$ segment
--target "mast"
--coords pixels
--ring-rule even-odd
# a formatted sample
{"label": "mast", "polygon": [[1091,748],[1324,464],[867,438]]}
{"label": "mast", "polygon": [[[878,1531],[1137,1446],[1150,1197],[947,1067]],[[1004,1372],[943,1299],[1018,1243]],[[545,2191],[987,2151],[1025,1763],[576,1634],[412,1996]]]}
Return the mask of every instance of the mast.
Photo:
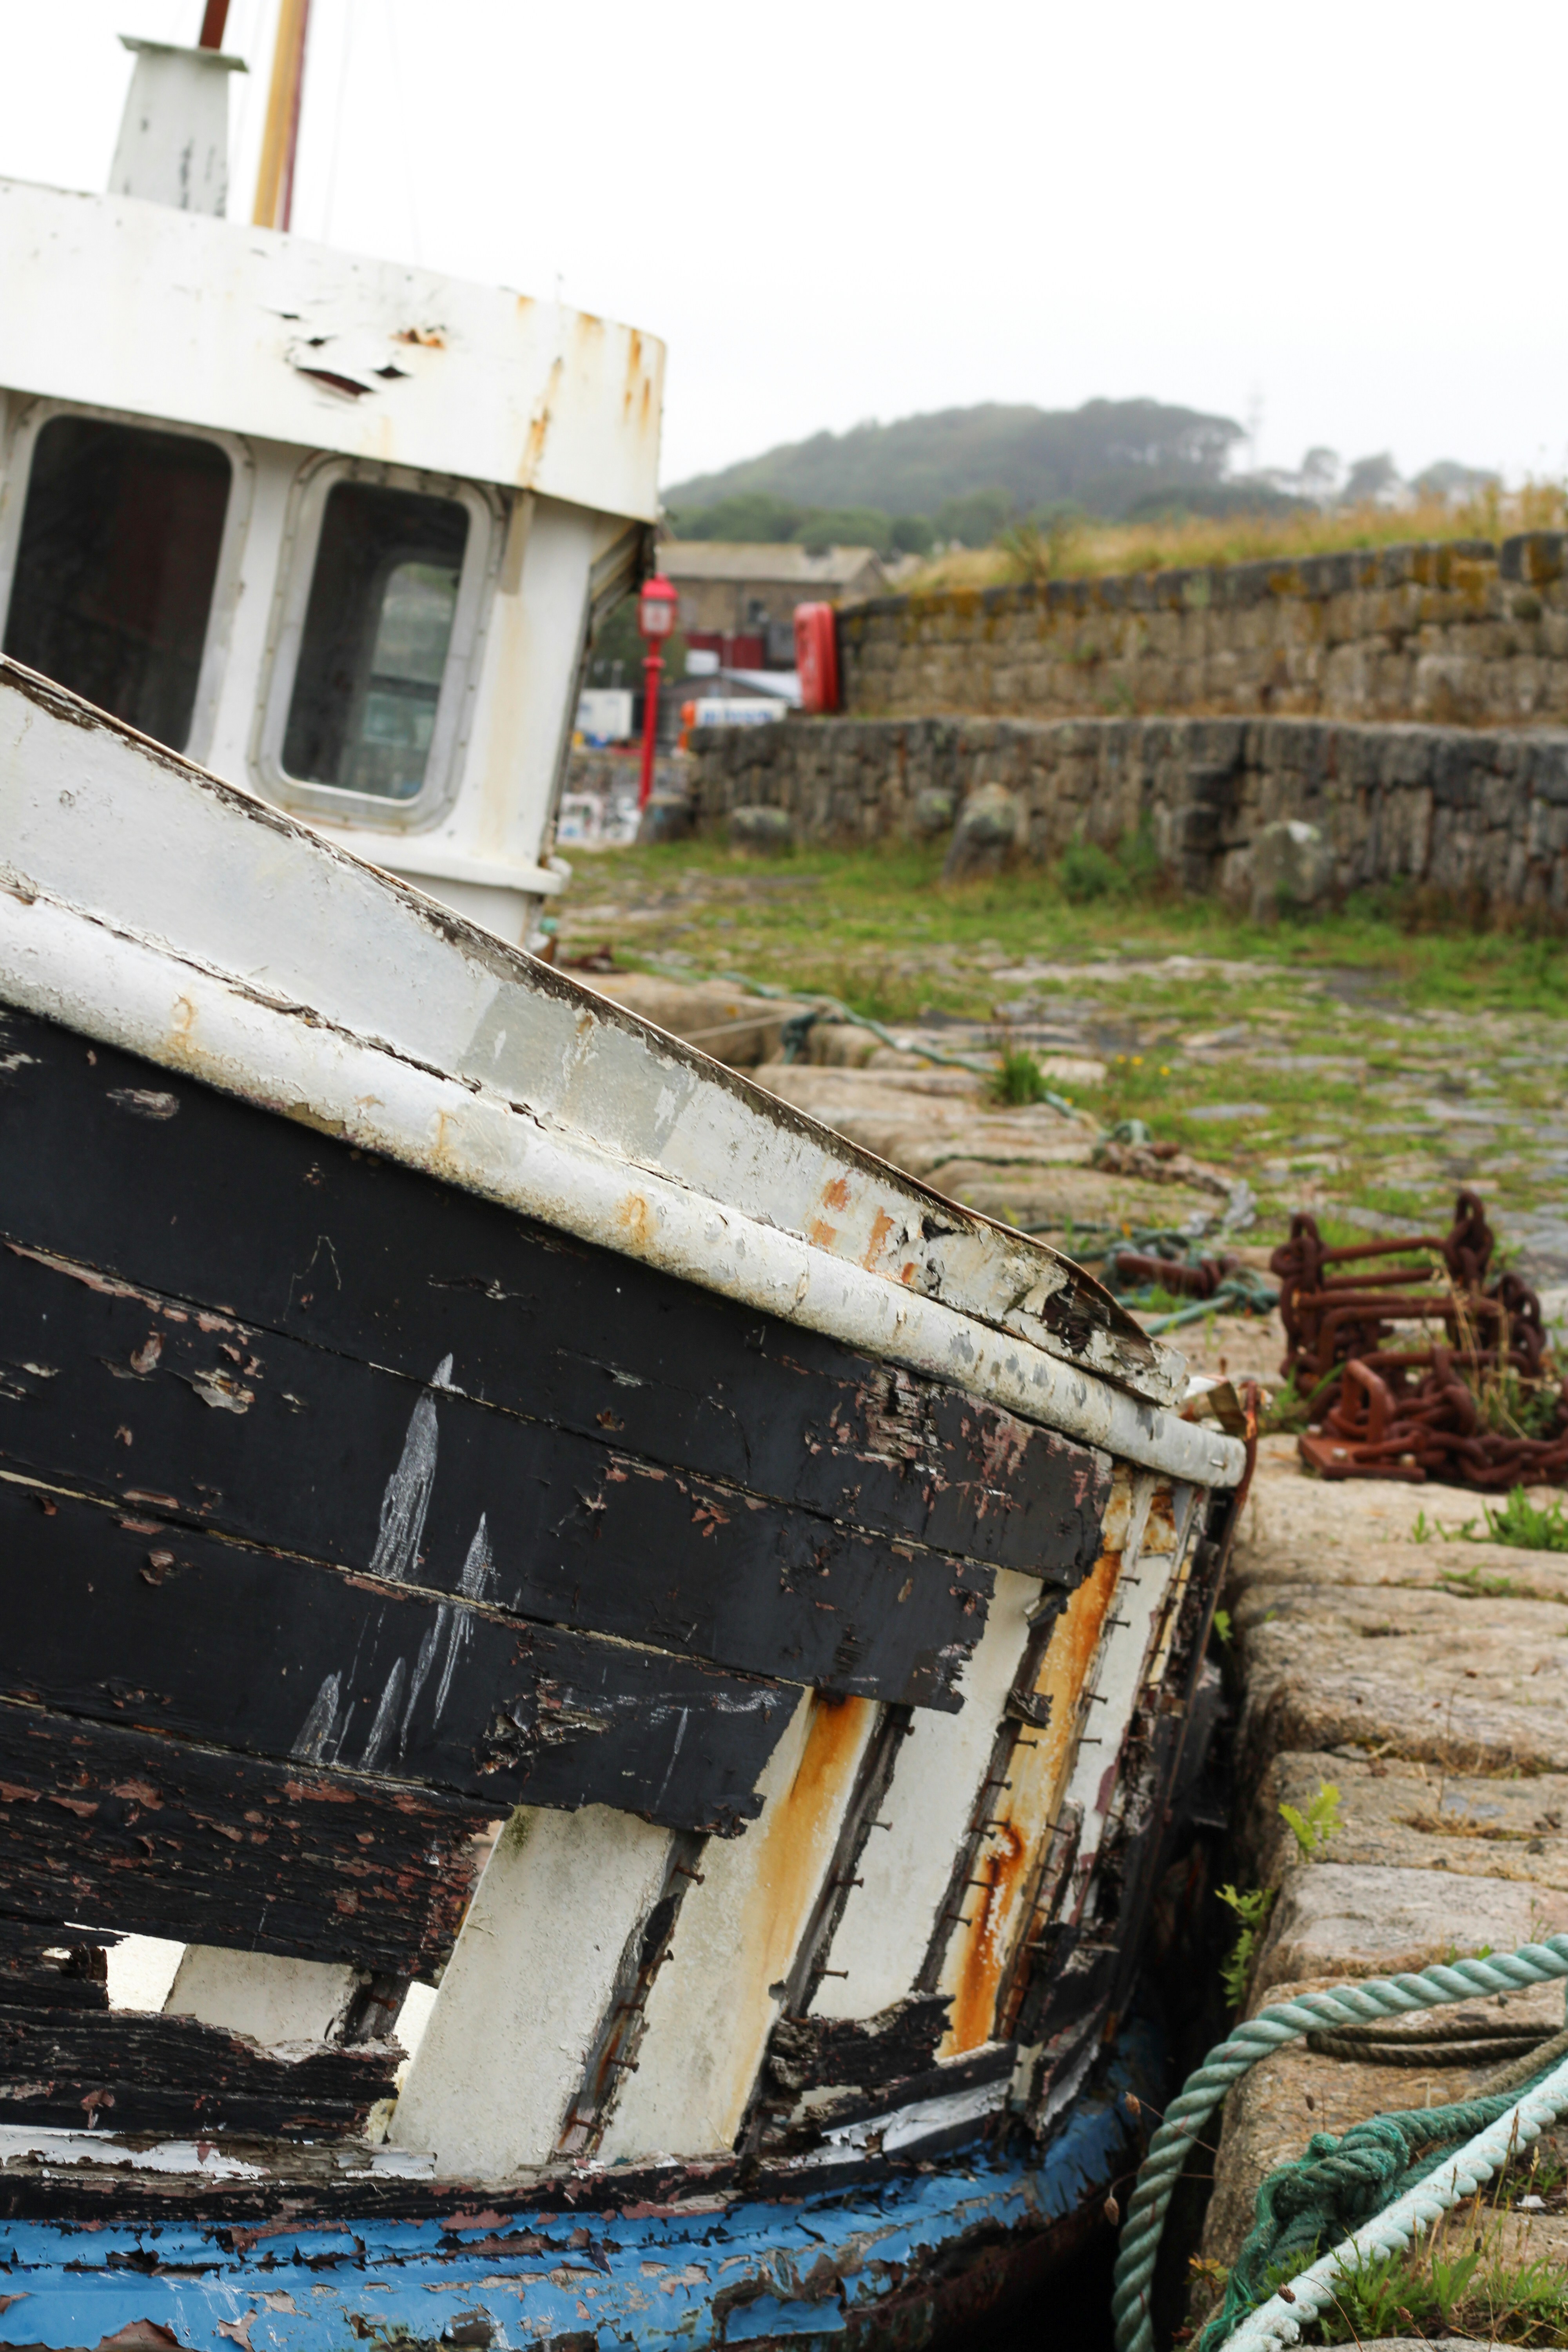
{"label": "mast", "polygon": [[[287,230],[290,226],[310,0],[280,0],[253,218],[256,225]],[[208,0],[207,19],[226,15],[226,0]]]}

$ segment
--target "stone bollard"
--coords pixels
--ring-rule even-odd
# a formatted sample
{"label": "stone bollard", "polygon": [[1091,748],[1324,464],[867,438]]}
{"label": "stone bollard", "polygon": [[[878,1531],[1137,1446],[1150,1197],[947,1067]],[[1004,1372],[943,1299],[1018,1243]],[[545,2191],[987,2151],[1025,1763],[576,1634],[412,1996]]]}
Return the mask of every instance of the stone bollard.
{"label": "stone bollard", "polygon": [[1016,796],[1000,784],[987,784],[972,793],[958,812],[952,842],[943,868],[943,879],[951,881],[999,873],[1021,842],[1024,831],[1023,812]]}
{"label": "stone bollard", "polygon": [[915,797],[910,812],[910,824],[912,834],[919,839],[930,839],[948,830],[953,824],[956,805],[954,793],[948,791],[931,788],[921,791]]}
{"label": "stone bollard", "polygon": [[794,847],[795,825],[788,811],[767,805],[742,805],[731,809],[726,824],[730,845],[757,855],[780,855]]}
{"label": "stone bollard", "polygon": [[1254,921],[1268,922],[1276,919],[1282,909],[1310,907],[1325,898],[1332,882],[1333,855],[1320,828],[1302,820],[1280,820],[1265,826],[1254,840],[1251,851],[1252,895],[1250,911]]}

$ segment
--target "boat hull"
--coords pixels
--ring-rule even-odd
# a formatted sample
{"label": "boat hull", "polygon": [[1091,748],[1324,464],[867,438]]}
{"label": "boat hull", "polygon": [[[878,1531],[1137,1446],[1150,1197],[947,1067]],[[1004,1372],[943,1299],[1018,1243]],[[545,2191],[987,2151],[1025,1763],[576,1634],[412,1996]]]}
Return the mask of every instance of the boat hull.
{"label": "boat hull", "polygon": [[1100,2074],[1043,2148],[974,2139],[914,2164],[866,2166],[850,2183],[815,2186],[808,2170],[763,2189],[712,2188],[695,2167],[668,2167],[629,2198],[603,2172],[553,2186],[548,2202],[510,2201],[504,2189],[463,2190],[452,2184],[419,2215],[388,2216],[403,2183],[330,2221],[297,2221],[280,2185],[272,2212],[58,2222],[16,2216],[43,2188],[9,2187],[7,2307],[0,2318],[0,2343],[52,2347],[178,2344],[195,2352],[326,2352],[357,2340],[504,2347],[634,2346],[644,2351],[815,2338],[867,2352],[962,2343],[974,2324],[1044,2284],[1103,2221],[1104,2198],[1138,2160],[1135,2106],[1163,2100],[1162,2044],[1154,2027],[1139,2021],[1124,2030]]}

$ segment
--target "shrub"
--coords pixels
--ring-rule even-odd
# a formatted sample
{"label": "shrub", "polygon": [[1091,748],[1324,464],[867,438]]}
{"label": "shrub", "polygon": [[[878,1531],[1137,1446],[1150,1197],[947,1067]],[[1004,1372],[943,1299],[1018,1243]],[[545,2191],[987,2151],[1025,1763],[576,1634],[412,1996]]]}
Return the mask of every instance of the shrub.
{"label": "shrub", "polygon": [[1117,862],[1101,845],[1078,835],[1068,845],[1060,863],[1059,878],[1064,896],[1073,904],[1085,904],[1119,891],[1126,887],[1126,876]]}
{"label": "shrub", "polygon": [[1046,1099],[1049,1092],[1047,1082],[1033,1055],[1023,1049],[1004,1053],[994,1083],[994,1096],[996,1102],[1014,1107],[1033,1105]]}

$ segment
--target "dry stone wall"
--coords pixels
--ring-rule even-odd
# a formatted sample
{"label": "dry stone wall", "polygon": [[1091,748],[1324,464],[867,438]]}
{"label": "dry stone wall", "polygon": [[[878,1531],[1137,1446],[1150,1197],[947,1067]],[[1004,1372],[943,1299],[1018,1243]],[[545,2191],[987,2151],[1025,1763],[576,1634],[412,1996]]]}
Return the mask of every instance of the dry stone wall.
{"label": "dry stone wall", "polygon": [[768,807],[786,812],[800,841],[852,845],[942,836],[980,793],[1010,794],[1016,807],[1016,854],[1031,862],[1053,863],[1079,835],[1110,847],[1146,831],[1163,866],[1188,889],[1249,904],[1260,878],[1254,858],[1266,828],[1298,820],[1321,833],[1329,891],[1402,881],[1475,906],[1568,919],[1568,730],[1478,730],[1404,724],[1358,726],[1304,719],[880,720],[794,720],[761,729],[700,730],[694,739],[693,810],[700,830],[722,832],[732,810]]}
{"label": "dry stone wall", "polygon": [[1423,544],[1314,558],[871,600],[843,610],[840,643],[846,710],[863,715],[1130,716],[1146,712],[1322,716],[1348,719],[1503,726],[1568,721],[1568,533],[1535,532],[1504,540]]}

